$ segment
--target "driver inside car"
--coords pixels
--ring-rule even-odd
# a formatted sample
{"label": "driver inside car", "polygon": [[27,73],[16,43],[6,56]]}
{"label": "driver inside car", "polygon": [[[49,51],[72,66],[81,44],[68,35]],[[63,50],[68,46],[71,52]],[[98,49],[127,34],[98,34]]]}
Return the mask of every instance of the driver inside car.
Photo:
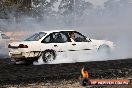
{"label": "driver inside car", "polygon": [[70,32],[69,35],[70,39],[71,37],[75,42],[76,37],[75,39],[75,35],[74,32]]}

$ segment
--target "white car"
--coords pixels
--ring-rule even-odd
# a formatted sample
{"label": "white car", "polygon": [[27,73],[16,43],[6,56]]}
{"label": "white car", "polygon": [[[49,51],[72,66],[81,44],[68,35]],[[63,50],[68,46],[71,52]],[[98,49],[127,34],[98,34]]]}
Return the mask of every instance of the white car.
{"label": "white car", "polygon": [[35,60],[37,60],[41,55],[43,60],[46,63],[50,61],[55,60],[56,57],[58,52],[66,52],[83,51],[93,52],[97,52],[99,51],[103,48],[112,49],[113,47],[113,42],[108,41],[104,40],[97,40],[88,38],[82,34],[76,31],[72,30],[57,30],[53,31],[46,31],[38,32],[33,35],[25,40],[20,42],[15,42],[11,43],[8,45],[9,51],[9,56],[11,57],[11,61],[15,61],[16,62],[21,61],[25,61],[30,59]]}

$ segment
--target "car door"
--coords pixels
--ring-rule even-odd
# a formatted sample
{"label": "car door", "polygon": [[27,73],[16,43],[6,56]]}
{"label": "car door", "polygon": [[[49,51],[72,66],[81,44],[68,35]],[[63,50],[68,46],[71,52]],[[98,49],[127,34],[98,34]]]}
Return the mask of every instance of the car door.
{"label": "car door", "polygon": [[44,42],[43,46],[46,46],[47,49],[51,49],[56,51],[59,52],[64,52],[69,50],[70,48],[70,44],[72,43],[69,43],[69,40],[67,36],[64,32],[55,32],[50,34],[43,40],[42,41],[43,44]]}
{"label": "car door", "polygon": [[78,32],[74,32],[74,38],[71,38],[72,44],[75,50],[79,51],[83,51],[92,52],[93,49],[94,51],[94,47],[90,40],[87,40],[85,36]]}

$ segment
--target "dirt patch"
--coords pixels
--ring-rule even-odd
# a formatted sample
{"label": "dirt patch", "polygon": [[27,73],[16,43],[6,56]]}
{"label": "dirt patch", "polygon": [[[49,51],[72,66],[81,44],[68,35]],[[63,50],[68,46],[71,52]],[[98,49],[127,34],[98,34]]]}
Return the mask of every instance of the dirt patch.
{"label": "dirt patch", "polygon": [[9,59],[1,59],[0,62],[0,85],[3,87],[15,86],[20,87],[27,87],[38,86],[37,88],[40,86],[47,87],[61,87],[63,84],[63,88],[69,88],[69,86],[74,88],[81,87],[79,83],[78,77],[81,75],[80,71],[82,67],[84,67],[89,71],[90,75],[90,79],[109,79],[124,78],[122,79],[132,78],[132,59],[118,60],[105,61],[91,62],[74,63],[64,64],[47,64],[35,66],[33,65],[15,65],[10,62]]}

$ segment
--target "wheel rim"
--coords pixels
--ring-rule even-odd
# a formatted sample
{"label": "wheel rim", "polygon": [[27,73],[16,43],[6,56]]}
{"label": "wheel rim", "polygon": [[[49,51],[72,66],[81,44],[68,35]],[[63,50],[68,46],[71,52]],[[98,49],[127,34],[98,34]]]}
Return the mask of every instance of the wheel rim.
{"label": "wheel rim", "polygon": [[50,62],[54,60],[54,56],[52,52],[47,52],[44,54],[43,61],[46,62]]}

